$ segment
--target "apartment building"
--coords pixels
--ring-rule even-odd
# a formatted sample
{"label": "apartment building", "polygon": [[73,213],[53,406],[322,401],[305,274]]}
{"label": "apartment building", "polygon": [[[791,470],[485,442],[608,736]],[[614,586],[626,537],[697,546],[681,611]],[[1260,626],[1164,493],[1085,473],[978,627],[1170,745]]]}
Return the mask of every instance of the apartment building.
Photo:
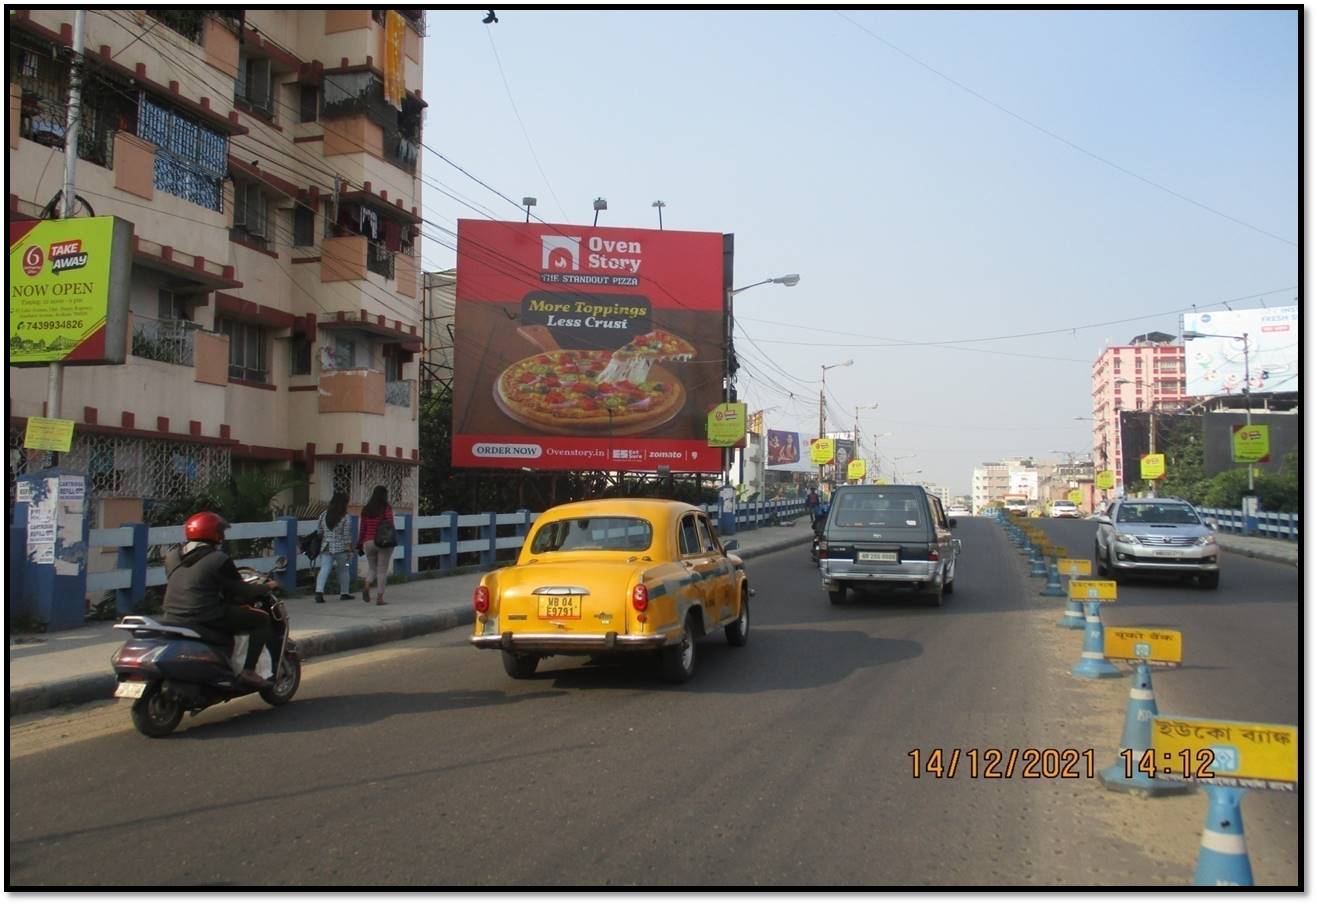
{"label": "apartment building", "polygon": [[[76,422],[74,446],[61,463],[87,472],[97,525],[139,520],[154,507],[193,494],[212,480],[243,469],[292,470],[310,480],[301,497],[322,502],[341,489],[359,506],[377,483],[388,487],[396,509],[414,507],[418,458],[417,392],[422,322],[419,273],[423,10],[317,9],[99,9],[86,10],[82,116],[76,178],[79,213],[112,214],[134,224],[129,357],[124,365],[65,368],[61,415]],[[64,132],[74,33],[73,9],[10,10],[8,24],[10,219],[40,217],[62,185]],[[46,369],[9,368],[9,463],[12,474],[43,467],[46,458],[20,449],[26,418],[45,412]]]}
{"label": "apartment building", "polygon": [[1127,476],[1124,472],[1120,428],[1120,411],[1176,412],[1186,404],[1184,347],[1170,333],[1150,332],[1132,338],[1128,344],[1108,347],[1099,355],[1092,368],[1093,465],[1097,471],[1113,470],[1116,477],[1116,489],[1105,491],[1106,499],[1118,495],[1126,480],[1138,480],[1137,474]]}
{"label": "apartment building", "polygon": [[453,338],[456,291],[456,268],[443,271],[423,273],[424,349],[421,367],[421,393],[444,391],[451,388],[453,369]]}

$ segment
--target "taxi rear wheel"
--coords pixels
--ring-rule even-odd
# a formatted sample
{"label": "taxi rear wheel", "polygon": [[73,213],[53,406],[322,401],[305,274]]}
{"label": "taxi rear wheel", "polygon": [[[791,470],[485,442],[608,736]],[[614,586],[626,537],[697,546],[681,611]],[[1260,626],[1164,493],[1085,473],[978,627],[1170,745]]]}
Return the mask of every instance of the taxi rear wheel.
{"label": "taxi rear wheel", "polygon": [[695,633],[692,616],[687,617],[680,640],[677,644],[665,647],[660,650],[660,667],[663,678],[670,682],[677,683],[687,682],[694,675],[695,659]]}
{"label": "taxi rear wheel", "polygon": [[502,651],[502,660],[505,671],[510,678],[523,679],[532,677],[536,671],[540,657],[533,654],[517,654],[507,651]]}

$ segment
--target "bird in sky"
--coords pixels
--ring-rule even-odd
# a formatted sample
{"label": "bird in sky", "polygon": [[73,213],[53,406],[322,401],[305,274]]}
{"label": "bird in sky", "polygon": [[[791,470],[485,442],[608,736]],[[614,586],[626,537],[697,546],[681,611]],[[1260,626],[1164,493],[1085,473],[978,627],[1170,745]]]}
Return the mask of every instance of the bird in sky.
{"label": "bird in sky", "polygon": [[486,16],[482,19],[483,24],[494,24],[499,21],[493,9],[489,9]]}

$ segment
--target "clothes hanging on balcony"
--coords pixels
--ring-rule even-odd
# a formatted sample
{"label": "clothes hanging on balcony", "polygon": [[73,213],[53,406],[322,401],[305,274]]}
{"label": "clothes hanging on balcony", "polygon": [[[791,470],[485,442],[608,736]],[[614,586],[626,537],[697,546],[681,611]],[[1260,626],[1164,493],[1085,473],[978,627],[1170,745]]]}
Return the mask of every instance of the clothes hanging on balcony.
{"label": "clothes hanging on balcony", "polygon": [[402,248],[402,224],[395,220],[386,219],[383,224],[384,244],[388,251],[393,252],[400,252]]}
{"label": "clothes hanging on balcony", "polygon": [[377,212],[364,206],[360,207],[360,217],[359,222],[361,234],[367,236],[372,242],[379,242],[380,234],[379,218]]}

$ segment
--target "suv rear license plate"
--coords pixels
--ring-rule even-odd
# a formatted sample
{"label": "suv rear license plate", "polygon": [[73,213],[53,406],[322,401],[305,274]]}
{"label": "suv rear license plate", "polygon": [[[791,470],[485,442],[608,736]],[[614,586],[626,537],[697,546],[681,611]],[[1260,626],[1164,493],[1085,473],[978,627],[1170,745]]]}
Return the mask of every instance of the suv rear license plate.
{"label": "suv rear license plate", "polygon": [[541,595],[538,599],[538,617],[542,619],[561,618],[581,619],[582,598],[575,595],[571,596]]}
{"label": "suv rear license plate", "polygon": [[862,551],[857,553],[857,562],[898,562],[898,556],[897,552],[881,551]]}
{"label": "suv rear license plate", "polygon": [[147,687],[147,682],[122,682],[117,685],[114,693],[114,697],[119,698],[140,699],[144,693]]}

